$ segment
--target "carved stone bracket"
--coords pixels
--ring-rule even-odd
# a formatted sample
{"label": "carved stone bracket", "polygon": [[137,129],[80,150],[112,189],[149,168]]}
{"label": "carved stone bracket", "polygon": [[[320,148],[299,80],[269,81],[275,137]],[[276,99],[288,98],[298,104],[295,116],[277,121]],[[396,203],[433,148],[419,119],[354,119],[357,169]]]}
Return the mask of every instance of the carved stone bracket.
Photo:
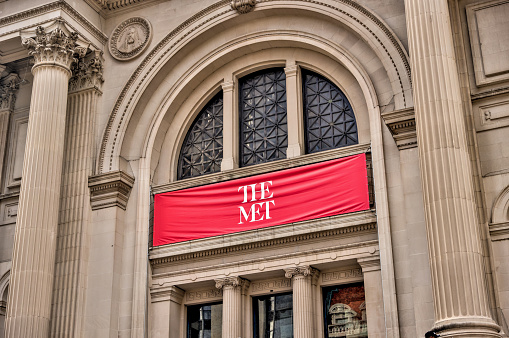
{"label": "carved stone bracket", "polygon": [[237,288],[235,287],[241,287],[243,290],[248,288],[250,284],[250,281],[237,276],[233,276],[231,277],[227,277],[219,279],[215,279],[215,285],[217,289],[221,289],[229,287]]}
{"label": "carved stone bracket", "polygon": [[71,67],[72,75],[69,81],[69,91],[70,93],[92,88],[100,90],[104,81],[103,74],[103,64],[104,60],[102,51],[97,50],[89,52],[85,55],[79,56],[76,61]]}
{"label": "carved stone bracket", "polygon": [[382,118],[390,130],[397,145],[399,150],[417,147],[417,140],[416,129],[415,114],[413,108],[407,109],[399,110],[382,114]]}
{"label": "carved stone bracket", "polygon": [[0,80],[0,111],[13,111],[14,107],[16,96],[15,97],[16,92],[19,88],[20,78],[16,73],[11,73]]}
{"label": "carved stone bracket", "polygon": [[232,9],[236,10],[238,13],[243,14],[250,12],[254,7],[256,4],[256,0],[231,0],[231,5]]}
{"label": "carved stone bracket", "polygon": [[299,267],[286,268],[285,270],[285,277],[288,278],[292,278],[301,276],[302,277],[306,277],[310,276],[314,278],[313,279],[317,278],[319,274],[319,270],[315,269],[310,266],[297,266]]}
{"label": "carved stone bracket", "polygon": [[92,210],[95,210],[112,207],[119,207],[125,211],[127,204],[131,189],[134,183],[134,178],[127,174],[121,171],[117,171],[89,177],[89,185],[91,196],[91,202]]}
{"label": "carved stone bracket", "polygon": [[78,33],[68,31],[63,20],[58,20],[55,22],[56,28],[50,27],[48,33],[45,27],[38,26],[35,31],[35,37],[22,37],[22,44],[28,51],[30,56],[33,56],[35,63],[34,67],[44,64],[60,65],[66,69],[70,70],[72,63],[76,62],[76,56],[80,57],[85,55],[88,47],[79,46],[77,42],[78,38]]}

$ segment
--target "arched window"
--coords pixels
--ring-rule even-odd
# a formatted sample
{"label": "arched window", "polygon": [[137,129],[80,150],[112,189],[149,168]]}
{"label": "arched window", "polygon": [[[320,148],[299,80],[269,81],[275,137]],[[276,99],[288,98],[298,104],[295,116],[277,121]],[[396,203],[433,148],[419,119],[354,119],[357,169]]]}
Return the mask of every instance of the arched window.
{"label": "arched window", "polygon": [[283,69],[269,69],[246,76],[239,81],[240,87],[240,133],[241,137],[240,154],[240,166],[247,166],[286,158],[286,149],[288,145],[286,92],[286,77]]}
{"label": "arched window", "polygon": [[306,152],[311,153],[357,144],[358,138],[356,120],[351,106],[346,97],[340,89],[331,82],[323,77],[309,71],[302,71],[303,83],[304,114],[305,122]]}
{"label": "arched window", "polygon": [[221,163],[223,156],[223,94],[221,92],[208,102],[208,103],[202,110],[194,122],[187,134],[181,149],[178,165],[178,180],[221,171]]}
{"label": "arched window", "polygon": [[[239,153],[234,155],[240,166],[244,167],[286,158],[288,143],[286,76],[284,68],[273,68],[256,72],[239,79],[239,142]],[[311,71],[302,69],[302,90],[304,130],[292,131],[305,134],[304,145],[307,154],[358,144],[357,124],[353,110],[344,93],[328,79]],[[221,163],[223,156],[223,93],[221,92],[206,105],[195,120],[183,143],[178,164],[178,180],[221,171]],[[227,130],[226,133],[237,133],[233,130]],[[295,110],[290,114],[298,114]]]}

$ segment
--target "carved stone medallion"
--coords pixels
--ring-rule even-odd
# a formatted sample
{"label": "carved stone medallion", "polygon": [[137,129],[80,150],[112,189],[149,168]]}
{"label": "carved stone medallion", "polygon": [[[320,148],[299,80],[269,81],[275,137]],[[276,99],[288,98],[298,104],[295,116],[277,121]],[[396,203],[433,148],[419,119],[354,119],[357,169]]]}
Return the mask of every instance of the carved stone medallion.
{"label": "carved stone medallion", "polygon": [[142,53],[146,48],[148,46],[152,36],[152,31],[150,23],[146,19],[139,17],[134,17],[124,21],[117,26],[110,37],[109,46],[109,50],[112,56],[116,59],[122,61],[133,59]]}

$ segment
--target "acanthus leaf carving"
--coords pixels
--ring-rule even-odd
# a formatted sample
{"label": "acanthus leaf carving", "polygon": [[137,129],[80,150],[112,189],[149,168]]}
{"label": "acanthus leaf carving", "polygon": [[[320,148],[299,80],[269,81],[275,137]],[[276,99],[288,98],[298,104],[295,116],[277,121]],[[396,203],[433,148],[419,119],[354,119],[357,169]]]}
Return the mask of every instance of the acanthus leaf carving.
{"label": "acanthus leaf carving", "polygon": [[16,92],[19,88],[20,80],[19,76],[15,73],[11,73],[0,80],[0,110],[3,111],[7,110],[12,111],[14,107],[16,96]]}
{"label": "acanthus leaf carving", "polygon": [[73,92],[85,89],[95,88],[100,90],[104,81],[103,74],[103,64],[104,60],[102,51],[97,50],[78,57],[76,62],[71,66],[72,75],[69,81],[69,92]]}
{"label": "acanthus leaf carving", "polygon": [[35,32],[36,36],[31,38],[22,38],[22,44],[28,51],[29,55],[33,57],[36,65],[34,67],[47,62],[57,64],[69,70],[73,62],[77,62],[77,58],[84,56],[88,48],[77,45],[78,36],[77,32],[66,33],[60,26],[49,32],[42,26],[38,26]]}

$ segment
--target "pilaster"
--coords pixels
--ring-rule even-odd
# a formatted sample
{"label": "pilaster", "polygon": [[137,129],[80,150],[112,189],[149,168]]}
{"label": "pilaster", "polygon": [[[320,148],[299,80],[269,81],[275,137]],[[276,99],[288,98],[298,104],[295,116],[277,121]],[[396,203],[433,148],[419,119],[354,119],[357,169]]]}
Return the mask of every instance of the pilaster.
{"label": "pilaster", "polygon": [[7,145],[8,134],[9,130],[10,116],[13,111],[16,97],[16,93],[19,88],[20,78],[16,73],[11,73],[0,80],[0,187],[2,182],[5,156]]}
{"label": "pilaster", "polygon": [[465,127],[465,115],[462,105],[448,4],[447,0],[428,1],[414,0],[405,0],[410,53],[411,57],[417,134],[429,250],[435,313],[435,329],[447,337],[500,337],[498,325],[491,319],[484,271],[480,232],[477,221],[472,182],[472,173]]}
{"label": "pilaster", "polygon": [[234,277],[227,277],[215,280],[216,288],[223,290],[223,312],[222,335],[223,338],[237,338],[242,336],[242,297],[243,289],[247,287],[251,283],[247,280],[236,276]]}
{"label": "pilaster", "polygon": [[364,284],[368,333],[369,337],[382,338],[386,337],[385,330],[385,323],[383,313],[384,306],[383,304],[381,267],[380,264],[380,258],[378,256],[363,257],[357,259],[358,264],[361,266],[364,280]]}
{"label": "pilaster", "polygon": [[297,338],[314,338],[313,322],[314,316],[312,281],[317,278],[319,271],[309,266],[299,266],[285,269],[285,278],[292,278],[293,294],[293,315],[294,337]]}
{"label": "pilaster", "polygon": [[100,338],[107,337],[115,337],[119,335],[120,298],[122,269],[122,253],[124,249],[124,234],[125,210],[134,181],[133,177],[121,171],[106,173],[89,177],[88,184],[90,191],[90,200],[92,212],[89,234],[90,246],[88,260],[86,304],[84,319],[83,336]]}
{"label": "pilaster", "polygon": [[56,28],[48,32],[42,27],[38,27],[35,32],[35,37],[22,39],[22,43],[36,62],[31,70],[34,76],[22,176],[18,214],[14,242],[10,289],[8,303],[6,323],[6,337],[47,337],[50,332],[51,299],[54,277],[56,242],[61,186],[68,84],[71,73],[70,68],[76,55],[83,55],[85,49],[77,45],[78,34],[67,30],[62,22],[57,22]]}
{"label": "pilaster", "polygon": [[62,182],[60,217],[57,241],[56,270],[53,297],[51,337],[79,337],[83,325],[86,284],[86,273],[88,261],[89,243],[88,239],[89,235],[88,229],[91,218],[90,192],[88,186],[88,178],[92,173],[93,168],[94,130],[98,101],[101,94],[102,76],[102,53],[98,51],[92,51],[85,56],[79,57],[72,68],[72,76],[69,82],[69,89],[67,113],[67,128],[64,153],[64,162]]}
{"label": "pilaster", "polygon": [[152,310],[150,318],[150,337],[178,337],[180,330],[181,305],[185,292],[181,289],[175,286],[165,286],[163,287],[152,287],[150,292],[151,296]]}

